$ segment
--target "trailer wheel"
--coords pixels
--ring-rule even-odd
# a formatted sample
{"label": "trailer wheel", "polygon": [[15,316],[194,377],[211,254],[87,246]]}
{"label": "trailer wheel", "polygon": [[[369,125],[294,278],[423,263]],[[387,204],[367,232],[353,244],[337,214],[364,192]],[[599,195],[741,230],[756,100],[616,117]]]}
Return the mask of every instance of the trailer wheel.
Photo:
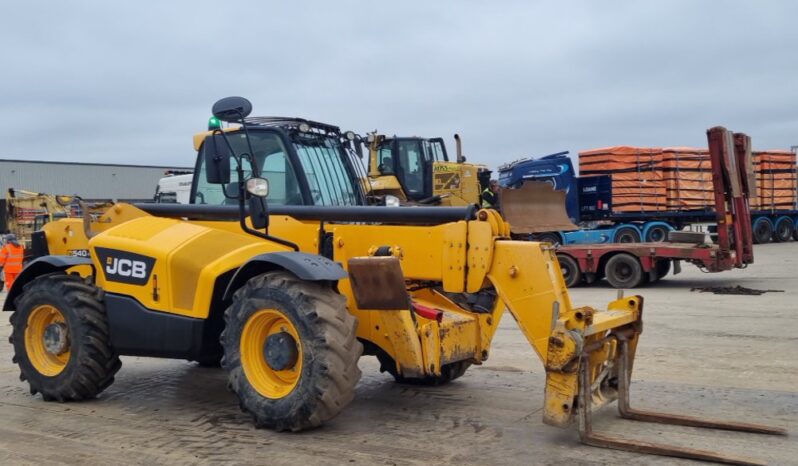
{"label": "trailer wheel", "polygon": [[553,245],[561,244],[562,243],[561,239],[558,234],[554,233],[544,233],[535,237],[535,241],[542,242],[547,242]]}
{"label": "trailer wheel", "polygon": [[773,227],[772,223],[769,219],[765,218],[761,218],[754,222],[753,237],[753,244],[762,244],[766,243],[770,241],[773,233]]}
{"label": "trailer wheel", "polygon": [[557,254],[557,257],[563,278],[567,288],[571,288],[580,284],[582,279],[582,274],[577,261],[573,258],[565,254]]}
{"label": "trailer wheel", "polygon": [[643,269],[641,264],[637,257],[627,253],[619,253],[608,260],[605,267],[605,276],[610,285],[616,288],[636,288],[643,282],[644,276]]}
{"label": "trailer wheel", "polygon": [[663,242],[667,240],[668,234],[670,230],[664,225],[655,225],[648,230],[646,234],[646,242]]}
{"label": "trailer wheel", "polygon": [[[792,236],[795,241],[798,241],[798,227],[794,227]],[[795,220],[794,222],[793,221],[794,225],[796,224]]]}
{"label": "trailer wheel", "polygon": [[786,218],[786,217],[779,220],[776,224],[774,232],[772,237],[775,242],[785,242],[790,240],[794,233],[794,226],[793,222],[790,218]]}
{"label": "trailer wheel", "polygon": [[660,280],[667,276],[671,269],[671,259],[660,259],[655,262],[656,279],[653,281],[655,282]]}
{"label": "trailer wheel", "polygon": [[639,232],[635,229],[631,227],[620,227],[616,232],[614,240],[615,243],[639,243],[641,239]]}

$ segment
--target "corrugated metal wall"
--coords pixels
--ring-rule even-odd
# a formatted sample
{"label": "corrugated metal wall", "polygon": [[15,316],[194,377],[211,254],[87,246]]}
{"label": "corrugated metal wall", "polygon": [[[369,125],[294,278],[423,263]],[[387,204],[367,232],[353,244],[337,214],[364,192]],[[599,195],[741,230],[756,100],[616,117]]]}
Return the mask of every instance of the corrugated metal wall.
{"label": "corrugated metal wall", "polygon": [[166,170],[189,170],[193,168],[178,167],[136,166],[88,164],[61,162],[38,162],[0,159],[0,197],[5,198],[5,194],[9,188],[63,195],[78,195],[86,199],[152,199],[159,179],[163,177]]}

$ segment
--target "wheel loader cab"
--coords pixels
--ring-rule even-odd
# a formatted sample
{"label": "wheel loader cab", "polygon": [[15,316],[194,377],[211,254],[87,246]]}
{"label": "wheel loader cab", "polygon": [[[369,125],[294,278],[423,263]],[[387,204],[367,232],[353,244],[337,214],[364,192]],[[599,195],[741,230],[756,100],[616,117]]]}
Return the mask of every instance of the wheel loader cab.
{"label": "wheel loader cab", "polygon": [[479,205],[484,179],[490,177],[490,170],[483,166],[467,163],[461,153],[459,136],[455,134],[458,150],[457,161],[450,161],[442,138],[427,139],[418,137],[388,137],[374,133],[369,135],[369,175],[367,191],[374,203],[383,203],[383,198],[388,195],[396,197],[402,203],[449,206]]}
{"label": "wheel loader cab", "polygon": [[395,176],[408,199],[414,201],[420,201],[433,196],[432,179],[433,163],[437,161],[448,161],[445,146],[441,138],[426,139],[411,137],[395,138],[383,138],[376,149],[376,162],[380,176]]}

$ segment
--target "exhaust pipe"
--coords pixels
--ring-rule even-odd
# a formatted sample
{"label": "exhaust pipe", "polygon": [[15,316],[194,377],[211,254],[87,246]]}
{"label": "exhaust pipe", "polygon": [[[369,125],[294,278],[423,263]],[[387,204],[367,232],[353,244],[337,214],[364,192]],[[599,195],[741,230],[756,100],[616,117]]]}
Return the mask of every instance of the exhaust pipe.
{"label": "exhaust pipe", "polygon": [[457,163],[464,163],[466,160],[462,153],[462,146],[461,139],[459,135],[460,134],[454,134],[454,138],[456,143],[456,159]]}

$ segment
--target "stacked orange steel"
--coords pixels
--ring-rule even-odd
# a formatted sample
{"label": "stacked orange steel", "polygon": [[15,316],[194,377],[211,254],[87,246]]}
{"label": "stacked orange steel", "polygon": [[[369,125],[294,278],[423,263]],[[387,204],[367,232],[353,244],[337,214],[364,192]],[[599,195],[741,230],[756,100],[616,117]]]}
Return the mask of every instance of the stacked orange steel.
{"label": "stacked orange steel", "polygon": [[750,203],[752,210],[784,210],[795,209],[796,203],[796,153],[784,150],[769,150],[767,151],[754,151],[753,156],[754,169],[756,174],[756,198],[752,199]]}
{"label": "stacked orange steel", "polygon": [[[581,176],[610,175],[612,180],[612,209],[616,212],[643,212],[713,210],[714,204],[711,170],[708,149],[683,147],[649,148],[622,146],[616,146],[579,152],[579,167]],[[796,204],[796,153],[784,150],[753,151],[753,166],[756,183],[755,195],[750,198],[751,210],[775,210],[794,209]]]}
{"label": "stacked orange steel", "polygon": [[612,206],[614,211],[619,212],[654,211],[667,211],[666,195],[667,191],[661,167],[663,159],[662,149],[656,148],[641,148],[625,146],[618,146],[579,152],[579,166],[580,176],[601,175],[612,175]]}

